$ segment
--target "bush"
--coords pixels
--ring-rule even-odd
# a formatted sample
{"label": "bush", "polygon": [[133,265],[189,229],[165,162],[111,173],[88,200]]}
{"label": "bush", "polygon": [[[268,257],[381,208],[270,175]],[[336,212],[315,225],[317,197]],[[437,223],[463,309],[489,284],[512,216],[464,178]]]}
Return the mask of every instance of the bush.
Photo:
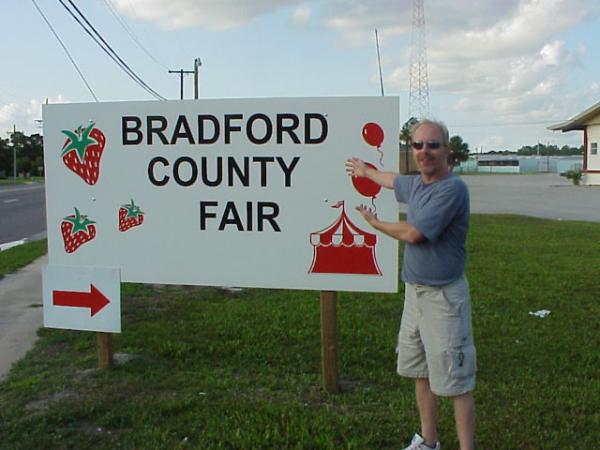
{"label": "bush", "polygon": [[575,185],[579,185],[582,177],[582,172],[577,170],[570,170],[561,174],[561,176],[565,176],[567,178],[572,180],[574,186]]}

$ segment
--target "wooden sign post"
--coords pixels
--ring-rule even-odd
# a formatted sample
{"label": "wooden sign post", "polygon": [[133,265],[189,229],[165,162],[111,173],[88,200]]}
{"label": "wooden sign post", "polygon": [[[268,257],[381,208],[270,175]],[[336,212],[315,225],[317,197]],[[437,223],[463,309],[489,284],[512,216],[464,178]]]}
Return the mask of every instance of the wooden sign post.
{"label": "wooden sign post", "polygon": [[98,359],[98,366],[100,369],[107,368],[112,365],[113,361],[113,357],[112,336],[110,333],[101,332],[97,332]]}
{"label": "wooden sign post", "polygon": [[340,393],[339,385],[337,363],[337,320],[336,305],[337,293],[334,291],[321,291],[320,296],[321,320],[322,361],[322,370],[323,384],[326,391],[330,393]]}

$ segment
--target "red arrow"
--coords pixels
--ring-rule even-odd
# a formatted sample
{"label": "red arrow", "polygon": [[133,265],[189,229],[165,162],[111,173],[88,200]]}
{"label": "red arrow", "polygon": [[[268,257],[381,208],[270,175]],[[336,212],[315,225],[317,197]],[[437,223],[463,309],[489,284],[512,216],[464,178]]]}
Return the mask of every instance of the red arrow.
{"label": "red arrow", "polygon": [[84,307],[90,308],[90,313],[92,317],[103,308],[110,303],[109,299],[92,284],[90,284],[90,292],[57,291],[53,291],[53,306]]}

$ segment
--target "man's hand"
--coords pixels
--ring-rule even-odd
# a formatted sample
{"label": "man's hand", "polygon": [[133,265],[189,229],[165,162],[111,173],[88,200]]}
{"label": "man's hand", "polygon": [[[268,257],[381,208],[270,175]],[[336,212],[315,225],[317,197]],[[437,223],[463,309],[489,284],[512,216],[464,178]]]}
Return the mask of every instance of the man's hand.
{"label": "man's hand", "polygon": [[362,204],[355,208],[363,217],[370,225],[372,225],[378,220],[376,214],[373,209]]}
{"label": "man's hand", "polygon": [[365,177],[368,166],[360,158],[352,157],[346,161],[345,165],[347,174],[351,176]]}
{"label": "man's hand", "polygon": [[356,157],[352,157],[346,161],[345,165],[347,174],[352,177],[365,177],[383,187],[391,189],[394,183],[394,178],[399,174],[392,172],[384,172],[379,170],[373,166],[369,167],[364,161]]}
{"label": "man's hand", "polygon": [[417,229],[408,223],[403,221],[401,222],[387,222],[379,220],[376,214],[372,208],[361,204],[355,208],[362,216],[374,229],[378,230],[391,237],[411,244],[416,244],[425,240],[425,236]]}

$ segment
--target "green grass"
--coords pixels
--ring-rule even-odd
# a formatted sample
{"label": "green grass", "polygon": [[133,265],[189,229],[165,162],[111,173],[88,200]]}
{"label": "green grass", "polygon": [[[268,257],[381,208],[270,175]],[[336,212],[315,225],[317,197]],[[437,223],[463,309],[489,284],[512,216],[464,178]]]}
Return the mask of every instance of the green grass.
{"label": "green grass", "polygon": [[0,252],[0,279],[4,275],[15,271],[47,253],[47,240],[45,239],[25,243],[25,244],[10,248],[4,251]]}
{"label": "green grass", "polygon": [[[123,284],[122,295],[123,333],[113,336],[114,352],[131,355],[130,361],[98,371],[95,333],[41,328],[37,344],[0,385],[0,448],[15,449],[47,448],[66,449],[399,449],[418,429],[412,382],[394,375],[394,350],[402,303],[400,294],[338,293],[339,371],[344,393],[330,396],[321,388],[319,302],[318,292],[250,289],[234,297],[214,288]],[[478,356],[478,385],[475,392],[478,419],[477,444],[481,449],[597,449],[600,413],[600,279],[597,260],[600,253],[600,224],[552,221],[522,217],[473,215],[470,234],[468,272],[473,300],[473,317]],[[444,449],[458,449],[450,401],[440,401],[439,433]],[[532,317],[529,312],[544,308],[553,311],[547,318]]]}
{"label": "green grass", "polygon": [[24,184],[26,184],[34,182],[40,183],[44,183],[45,179],[44,177],[28,177],[30,178],[17,177],[15,181],[12,177],[13,176],[10,176],[6,178],[0,178],[0,185]]}

